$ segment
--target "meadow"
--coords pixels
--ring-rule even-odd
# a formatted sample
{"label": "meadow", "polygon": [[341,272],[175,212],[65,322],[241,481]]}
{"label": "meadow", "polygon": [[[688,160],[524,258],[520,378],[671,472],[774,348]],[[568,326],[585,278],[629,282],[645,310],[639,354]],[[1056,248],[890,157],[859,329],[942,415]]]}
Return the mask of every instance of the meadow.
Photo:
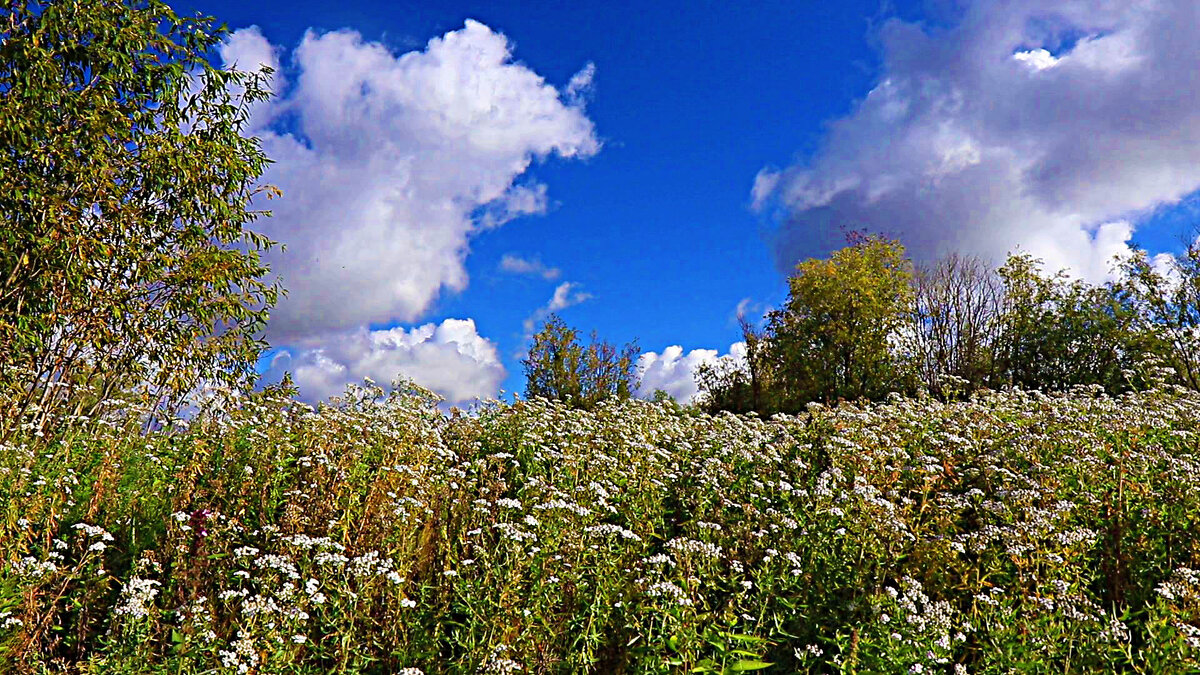
{"label": "meadow", "polygon": [[0,448],[0,666],[17,672],[192,673],[575,673],[758,672],[927,673],[1200,672],[1200,394],[1169,386],[1114,398],[1093,387],[1055,395],[1019,391],[984,392],[965,402],[893,398],[882,404],[811,408],[797,416],[708,415],[667,403],[609,400],[586,412],[542,400],[484,404],[469,413],[443,414],[434,395],[409,385],[390,395],[368,384],[315,412],[272,391],[166,430],[144,434],[133,416],[78,421],[51,435],[25,428]]}

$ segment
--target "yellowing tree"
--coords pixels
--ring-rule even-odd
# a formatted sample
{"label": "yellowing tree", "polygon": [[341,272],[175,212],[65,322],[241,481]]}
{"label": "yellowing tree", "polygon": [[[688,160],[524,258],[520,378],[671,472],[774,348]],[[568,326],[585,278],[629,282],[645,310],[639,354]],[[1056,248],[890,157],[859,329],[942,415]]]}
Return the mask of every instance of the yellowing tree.
{"label": "yellowing tree", "polygon": [[896,347],[913,299],[912,266],[899,242],[876,236],[853,235],[850,245],[833,253],[828,260],[811,259],[797,265],[795,274],[789,279],[789,296],[785,307],[768,315],[768,358],[772,381],[781,410],[797,410],[810,401],[874,399],[907,386],[907,379]]}

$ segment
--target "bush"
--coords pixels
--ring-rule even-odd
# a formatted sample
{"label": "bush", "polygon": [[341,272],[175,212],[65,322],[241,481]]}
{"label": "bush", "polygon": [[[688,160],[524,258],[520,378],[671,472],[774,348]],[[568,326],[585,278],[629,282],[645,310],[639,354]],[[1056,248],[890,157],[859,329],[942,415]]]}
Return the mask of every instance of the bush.
{"label": "bush", "polygon": [[638,387],[636,367],[639,350],[635,344],[626,345],[619,353],[613,345],[599,340],[594,332],[590,344],[585,346],[579,342],[578,331],[567,326],[559,316],[551,314],[543,324],[542,329],[535,335],[527,356],[522,361],[526,377],[526,396],[531,399],[538,397],[561,401],[571,406],[588,409],[609,398],[628,399]]}

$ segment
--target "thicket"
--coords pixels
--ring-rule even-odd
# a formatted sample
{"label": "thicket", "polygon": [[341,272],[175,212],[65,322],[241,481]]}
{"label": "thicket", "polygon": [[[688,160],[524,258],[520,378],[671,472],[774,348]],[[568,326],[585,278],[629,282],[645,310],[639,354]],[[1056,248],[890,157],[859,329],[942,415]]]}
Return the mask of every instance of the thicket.
{"label": "thicket", "polygon": [[531,399],[539,397],[563,402],[572,407],[591,409],[602,401],[612,398],[628,400],[638,388],[637,360],[640,350],[634,342],[619,349],[594,333],[586,346],[581,342],[578,330],[569,326],[557,314],[551,314],[532,338],[532,343],[527,354],[522,360],[526,381],[526,397]]}
{"label": "thicket", "polygon": [[697,374],[702,406],[710,412],[798,413],[810,402],[834,403],[840,400],[881,400],[891,393],[957,399],[979,389],[1019,388],[1058,391],[1081,385],[1097,385],[1113,395],[1144,387],[1159,371],[1170,370],[1170,382],[1200,388],[1200,245],[1192,241],[1183,253],[1156,267],[1142,250],[1115,261],[1114,280],[1097,286],[1044,270],[1040,262],[1027,255],[1012,255],[996,270],[977,258],[955,254],[924,266],[913,265],[899,242],[880,237],[855,235],[849,245],[823,260],[811,259],[800,263],[790,280],[786,305],[769,313],[762,329],[741,318],[747,354],[744,361],[725,360],[702,367]]}

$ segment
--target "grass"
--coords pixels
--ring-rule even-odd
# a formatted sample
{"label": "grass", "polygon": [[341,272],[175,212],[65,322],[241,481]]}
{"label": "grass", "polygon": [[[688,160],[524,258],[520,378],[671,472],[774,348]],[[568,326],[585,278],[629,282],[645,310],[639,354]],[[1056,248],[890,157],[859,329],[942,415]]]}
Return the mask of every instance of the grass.
{"label": "grass", "polygon": [[120,422],[83,422],[51,439],[24,432],[0,450],[0,664],[20,672],[188,673],[377,673],[934,672],[961,673],[1200,672],[1200,395],[1170,388],[1113,399],[1087,388],[1056,396],[1020,392],[990,393],[964,403],[898,399],[768,420],[695,414],[667,404],[629,401],[580,412],[542,401],[484,405],[470,414],[442,415],[434,398],[414,388],[387,397],[375,388],[358,388],[316,413],[266,393],[234,412],[147,436]]}

